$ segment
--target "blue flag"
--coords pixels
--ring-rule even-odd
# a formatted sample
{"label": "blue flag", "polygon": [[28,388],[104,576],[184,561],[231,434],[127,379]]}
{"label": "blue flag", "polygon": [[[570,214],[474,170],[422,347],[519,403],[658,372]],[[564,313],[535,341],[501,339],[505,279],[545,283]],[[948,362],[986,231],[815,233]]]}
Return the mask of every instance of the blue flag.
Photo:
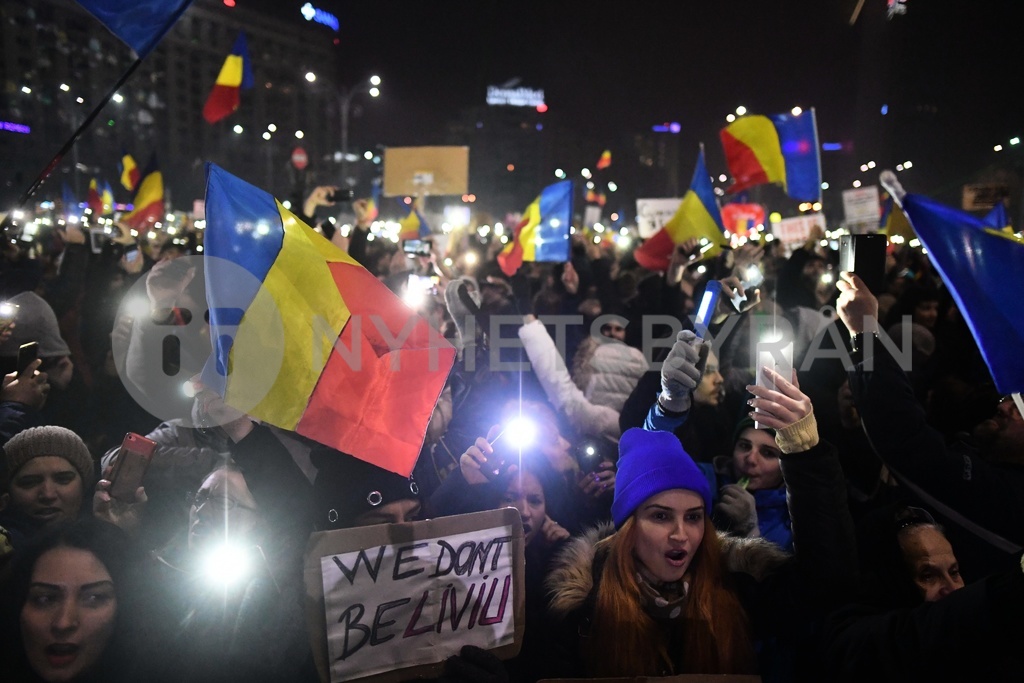
{"label": "blue flag", "polygon": [[78,202],[71,188],[67,182],[62,182],[62,201],[64,213],[66,215],[70,215],[73,213],[77,215],[78,211]]}
{"label": "blue flag", "polygon": [[903,207],[928,254],[960,309],[981,351],[999,391],[1004,394],[1024,391],[1024,300],[1020,292],[1024,277],[1024,243],[1001,231],[992,229],[978,218],[935,202],[925,197],[909,194],[904,198]]}
{"label": "blue flag", "polygon": [[1000,200],[995,205],[991,211],[981,221],[987,226],[999,230],[1003,230],[1011,226],[1004,202]]}
{"label": "blue flag", "polygon": [[191,0],[76,0],[79,4],[105,25],[115,35],[134,50],[140,59],[149,54],[178,19],[191,4]]}

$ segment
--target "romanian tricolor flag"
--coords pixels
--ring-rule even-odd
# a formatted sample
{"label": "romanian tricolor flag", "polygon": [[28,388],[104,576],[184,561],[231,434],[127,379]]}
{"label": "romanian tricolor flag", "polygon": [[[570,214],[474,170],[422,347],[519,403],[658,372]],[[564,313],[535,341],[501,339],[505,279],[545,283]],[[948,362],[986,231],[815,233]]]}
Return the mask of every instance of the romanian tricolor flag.
{"label": "romanian tricolor flag", "polygon": [[635,250],[634,255],[638,263],[649,270],[666,271],[675,246],[693,238],[699,239],[701,243],[700,254],[702,259],[716,256],[727,243],[720,210],[716,201],[710,177],[706,169],[703,149],[700,150],[690,187],[672,218],[656,233]]}
{"label": "romanian tricolor flag", "polygon": [[111,213],[113,209],[114,199],[111,186],[105,179],[100,192],[101,201],[103,208],[103,214],[105,215]]}
{"label": "romanian tricolor flag", "polygon": [[430,236],[431,230],[419,209],[414,202],[414,205],[406,216],[398,221],[401,227],[399,237],[402,240],[415,239],[423,239]]}
{"label": "romanian tricolor flag", "polygon": [[504,248],[496,257],[504,274],[511,276],[517,271],[524,261],[545,262],[563,262],[569,260],[570,246],[570,230],[572,218],[573,181],[565,180],[544,188],[541,193],[525,210],[521,221],[513,230],[513,234]]}
{"label": "romanian tricolor flag", "polygon": [[230,54],[226,58],[211,92],[204,106],[203,115],[206,121],[212,124],[228,116],[238,109],[240,102],[240,90],[253,88],[255,83],[244,33],[239,33]]}
{"label": "romanian tricolor flag", "polygon": [[141,175],[133,156],[123,149],[120,165],[120,181],[123,187],[130,192],[134,192],[140,179]]}
{"label": "romanian tricolor flag", "polygon": [[120,39],[132,48],[140,58],[144,58],[157,44],[164,35],[191,4],[191,0],[76,0],[80,5],[92,14]]}
{"label": "romanian tricolor flag", "polygon": [[455,349],[365,268],[297,218],[275,198],[214,165],[207,164],[205,278],[214,353],[203,372],[203,384],[218,392],[230,405],[252,417],[289,430],[399,474],[410,476],[419,454],[428,422],[455,358]]}
{"label": "romanian tricolor flag", "polygon": [[612,154],[610,150],[605,150],[600,157],[596,165],[596,170],[602,170],[607,168],[611,166],[612,160]]}
{"label": "romanian tricolor flag", "polygon": [[1019,296],[1024,281],[1024,244],[1000,230],[993,229],[974,216],[940,204],[922,196],[907,194],[903,200],[903,208],[928,255],[955,300],[975,339],[1000,393],[1005,394],[1024,392],[1024,357],[1020,352],[1024,346],[1024,297]]}
{"label": "romanian tricolor flag", "polygon": [[795,115],[787,113],[769,116],[753,115],[740,118],[722,130],[720,136],[729,170],[736,180],[727,192],[734,193],[755,186],[768,183],[779,184],[791,198],[804,201],[821,201],[821,177],[819,147],[814,109]]}
{"label": "romanian tricolor flag", "polygon": [[95,177],[90,182],[87,195],[87,204],[93,215],[97,217],[104,214],[104,210],[99,184]]}
{"label": "romanian tricolor flag", "polygon": [[122,217],[122,221],[130,227],[138,230],[149,227],[152,223],[162,220],[165,214],[164,207],[164,187],[161,173],[157,167],[155,153],[148,164],[132,200],[133,208],[130,213]]}

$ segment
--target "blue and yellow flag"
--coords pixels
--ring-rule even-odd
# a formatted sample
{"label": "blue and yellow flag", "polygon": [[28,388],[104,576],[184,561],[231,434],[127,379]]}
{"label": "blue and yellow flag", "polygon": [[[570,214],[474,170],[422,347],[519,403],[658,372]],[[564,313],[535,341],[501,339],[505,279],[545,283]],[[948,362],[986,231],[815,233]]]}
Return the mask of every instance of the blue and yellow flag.
{"label": "blue and yellow flag", "polygon": [[1024,392],[1024,298],[1020,295],[1024,281],[1024,244],[999,230],[992,229],[976,217],[940,204],[926,197],[909,194],[903,200],[903,208],[929,256],[955,300],[977,343],[999,391],[1004,394]]}

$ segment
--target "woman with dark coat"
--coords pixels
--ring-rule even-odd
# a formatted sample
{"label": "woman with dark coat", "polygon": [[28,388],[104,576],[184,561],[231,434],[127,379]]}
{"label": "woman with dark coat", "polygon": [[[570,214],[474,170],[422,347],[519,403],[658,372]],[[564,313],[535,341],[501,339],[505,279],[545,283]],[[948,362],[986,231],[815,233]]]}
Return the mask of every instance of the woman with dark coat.
{"label": "woman with dark coat", "polygon": [[755,420],[776,429],[798,553],[792,557],[760,539],[734,539],[719,535],[710,519],[711,493],[708,482],[671,433],[630,429],[620,441],[619,474],[613,506],[614,528],[605,528],[573,541],[561,555],[547,581],[553,617],[560,622],[550,676],[591,678],[675,675],[685,673],[761,673],[764,679],[821,675],[821,671],[800,671],[809,664],[815,642],[809,637],[811,624],[851,591],[856,580],[852,522],[845,504],[845,485],[834,448],[819,441],[809,400],[795,385],[772,372],[778,391],[747,387],[754,394]]}

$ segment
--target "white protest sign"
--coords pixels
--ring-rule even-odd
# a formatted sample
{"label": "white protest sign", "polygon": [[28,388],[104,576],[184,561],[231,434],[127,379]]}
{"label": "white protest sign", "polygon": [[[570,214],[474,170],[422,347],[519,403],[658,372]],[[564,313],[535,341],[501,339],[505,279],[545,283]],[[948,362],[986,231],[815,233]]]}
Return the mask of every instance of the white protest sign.
{"label": "white protest sign", "polygon": [[400,681],[440,670],[439,664],[468,644],[491,650],[500,657],[515,656],[522,641],[524,600],[523,537],[521,518],[516,510],[508,508],[408,524],[378,526],[313,534],[306,554],[306,594],[320,605],[315,625],[310,618],[314,649],[322,679],[333,683],[370,677],[382,681]]}
{"label": "white protest sign", "polygon": [[681,198],[656,198],[652,199],[637,199],[637,221],[638,233],[641,238],[647,239],[659,230],[676,212],[682,200]]}
{"label": "white protest sign", "polygon": [[846,223],[873,223],[877,225],[880,214],[880,198],[878,186],[872,186],[843,190],[842,195]]}
{"label": "white protest sign", "polygon": [[600,206],[593,205],[591,206],[586,206],[584,210],[584,225],[591,228],[595,223],[599,223],[601,219],[602,210]]}
{"label": "white protest sign", "polygon": [[791,250],[800,246],[810,237],[813,228],[818,225],[823,233],[826,228],[824,215],[819,212],[805,215],[787,218],[772,224],[772,234],[786,246],[787,253]]}

